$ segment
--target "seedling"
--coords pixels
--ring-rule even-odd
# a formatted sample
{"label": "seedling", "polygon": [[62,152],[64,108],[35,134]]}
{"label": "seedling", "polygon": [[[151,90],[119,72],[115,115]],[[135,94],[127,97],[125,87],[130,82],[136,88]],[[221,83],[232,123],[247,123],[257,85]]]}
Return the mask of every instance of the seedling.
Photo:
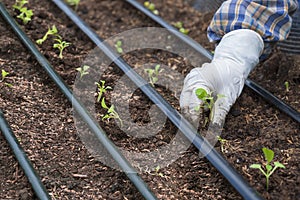
{"label": "seedling", "polygon": [[25,0],[16,0],[16,2],[13,6],[13,8],[19,11],[21,13],[16,17],[22,20],[23,22],[23,24],[27,24],[31,19],[31,18],[33,15],[33,11],[29,9],[26,7],[23,6],[29,2]]}
{"label": "seedling", "polygon": [[100,102],[101,98],[104,93],[106,93],[107,90],[111,90],[112,88],[109,86],[105,86],[105,82],[104,80],[100,80],[99,84],[98,82],[95,82],[96,86],[97,84],[98,89],[98,93],[97,102]]}
{"label": "seedling", "polygon": [[28,3],[28,1],[26,0],[16,0],[15,4],[13,6],[14,9],[20,10],[24,5]]}
{"label": "seedling", "polygon": [[2,73],[1,72],[2,76],[2,77],[0,82],[3,82],[6,86],[10,87],[13,85],[5,82],[4,82],[7,75],[9,75],[9,73],[2,69],[1,71]]}
{"label": "seedling", "polygon": [[266,189],[268,192],[269,186],[269,178],[274,172],[277,168],[285,168],[285,166],[279,162],[274,162],[274,168],[272,167],[271,162],[272,162],[274,157],[274,153],[273,151],[269,149],[264,147],[262,150],[264,154],[265,159],[267,162],[264,167],[265,167],[266,171],[263,169],[261,164],[254,164],[250,165],[250,168],[259,169],[266,178]]}
{"label": "seedling", "polygon": [[160,172],[160,166],[159,166],[155,167],[154,171],[155,169],[155,174],[163,178],[164,178],[164,176],[162,172]]}
{"label": "seedling", "polygon": [[115,47],[118,53],[121,54],[123,53],[122,45],[122,41],[120,40],[118,40],[115,45]]}
{"label": "seedling", "polygon": [[46,33],[43,37],[43,38],[37,40],[36,43],[40,45],[47,39],[49,35],[58,35],[58,31],[55,25],[53,25],[52,28],[48,27],[48,31]]}
{"label": "seedling", "polygon": [[145,1],[144,4],[145,7],[149,10],[153,12],[153,14],[158,15],[159,15],[159,11],[156,9],[155,4],[148,1]]}
{"label": "seedling", "polygon": [[221,136],[217,136],[217,138],[221,145],[221,152],[223,152],[224,154],[225,149],[225,145],[228,141],[225,139],[221,138]]}
{"label": "seedling", "polygon": [[155,67],[155,69],[145,69],[145,73],[147,73],[150,81],[150,83],[154,88],[154,85],[158,80],[159,73],[163,71],[162,68],[160,71],[160,66],[158,63]]}
{"label": "seedling", "polygon": [[1,81],[3,82],[6,77],[9,73],[2,69],[2,77]]}
{"label": "seedling", "polygon": [[289,92],[289,82],[287,81],[286,80],[284,84],[285,86],[286,92]]}
{"label": "seedling", "polygon": [[77,11],[79,3],[80,3],[80,0],[67,0],[67,3],[71,6],[75,6],[75,10]]}
{"label": "seedling", "polygon": [[75,69],[80,73],[80,79],[85,75],[89,74],[88,70],[90,67],[86,65],[82,66],[84,67],[79,67]]}
{"label": "seedling", "polygon": [[123,122],[118,113],[115,111],[114,106],[115,105],[111,105],[111,107],[108,107],[105,102],[105,98],[102,98],[101,104],[102,108],[106,109],[107,111],[107,112],[102,118],[102,120],[109,119],[107,120],[114,118],[114,119],[118,119],[120,122],[121,126],[123,126]]}
{"label": "seedling", "polygon": [[[210,112],[209,119],[211,122],[213,118],[213,114],[212,109],[214,105],[215,101],[214,97],[212,96],[212,92],[208,93],[207,92],[206,90],[202,88],[197,88],[195,92],[196,96],[201,100],[203,104],[195,107],[195,110],[198,111],[202,108],[205,110],[209,110]],[[225,97],[225,96],[221,94],[217,94],[217,99]]]}
{"label": "seedling", "polygon": [[178,28],[178,30],[182,33],[187,35],[188,34],[190,30],[189,29],[185,29],[183,26],[183,22],[179,22],[181,21],[177,22],[173,25],[177,28]]}
{"label": "seedling", "polygon": [[63,58],[63,54],[62,56],[63,51],[66,47],[70,46],[71,43],[67,42],[62,40],[60,36],[58,38],[54,39],[57,43],[55,43],[53,44],[53,48],[58,48],[59,50],[59,58],[61,59]]}

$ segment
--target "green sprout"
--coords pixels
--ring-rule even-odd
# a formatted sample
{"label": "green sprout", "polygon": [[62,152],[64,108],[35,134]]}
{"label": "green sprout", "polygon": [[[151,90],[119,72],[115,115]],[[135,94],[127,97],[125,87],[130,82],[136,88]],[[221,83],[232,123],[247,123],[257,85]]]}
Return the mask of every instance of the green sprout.
{"label": "green sprout", "polygon": [[266,178],[266,188],[268,192],[269,186],[269,178],[274,172],[277,168],[285,168],[285,166],[279,162],[274,162],[274,169],[271,164],[271,163],[274,157],[274,153],[273,151],[269,149],[264,147],[262,150],[264,154],[265,159],[267,162],[264,167],[265,167],[266,171],[263,169],[261,164],[254,164],[250,165],[250,168],[259,169]]}
{"label": "green sprout", "polygon": [[114,105],[111,105],[111,107],[108,107],[105,102],[105,98],[102,98],[101,104],[102,108],[106,109],[107,111],[107,112],[102,118],[102,120],[108,119],[108,120],[113,118],[114,119],[118,119],[120,122],[121,126],[123,126],[123,122],[119,115],[115,110],[114,107],[115,109]]}
{"label": "green sprout", "polygon": [[5,81],[4,80],[9,73],[2,69],[2,77],[1,81]]}
{"label": "green sprout", "polygon": [[88,70],[90,67],[86,65],[82,66],[84,67],[79,67],[75,69],[80,73],[80,79],[85,75],[89,74]]}
{"label": "green sprout", "polygon": [[217,138],[221,145],[221,152],[225,153],[224,152],[225,150],[225,146],[228,141],[220,136],[217,136]]}
{"label": "green sprout", "polygon": [[13,6],[14,9],[20,10],[24,5],[28,3],[28,1],[26,0],[16,0],[15,4]]}
{"label": "green sprout", "polygon": [[69,46],[70,46],[71,43],[67,42],[62,40],[60,36],[58,38],[54,39],[57,43],[55,43],[53,44],[53,48],[58,48],[59,50],[59,58],[62,59],[63,57],[62,53],[65,48]]}
{"label": "green sprout", "polygon": [[36,43],[40,45],[47,39],[49,35],[58,35],[58,31],[55,25],[53,25],[52,28],[48,27],[48,31],[46,33],[43,37],[43,38],[37,40]]}
{"label": "green sprout", "polygon": [[289,92],[289,83],[290,82],[286,81],[284,83],[286,91],[287,92]]}
{"label": "green sprout", "polygon": [[188,34],[190,30],[189,29],[185,29],[183,26],[183,22],[179,22],[181,21],[177,22],[173,25],[177,28],[178,28],[178,30],[182,33],[187,35]]}
{"label": "green sprout", "polygon": [[80,3],[80,0],[66,0],[67,3],[71,6],[75,6],[75,10],[77,11],[79,3]]}
{"label": "green sprout", "polygon": [[25,0],[16,0],[16,2],[13,6],[13,8],[19,11],[21,13],[16,17],[22,20],[23,22],[23,24],[27,24],[30,20],[31,22],[31,18],[33,15],[33,11],[29,9],[26,7],[23,6],[29,2]]}
{"label": "green sprout", "polygon": [[121,54],[123,53],[122,45],[122,41],[120,40],[118,40],[115,45],[115,47],[118,53]]}
{"label": "green sprout", "polygon": [[155,69],[145,69],[145,73],[147,73],[150,81],[150,83],[154,88],[154,85],[158,80],[159,73],[163,71],[162,68],[160,71],[160,66],[158,63],[155,67]]}
{"label": "green sprout", "polygon": [[160,171],[160,166],[156,166],[158,167],[155,167],[154,172],[155,170],[155,174],[163,178],[164,178],[164,174],[161,172]]}
{"label": "green sprout", "polygon": [[225,96],[221,94],[217,94],[217,99],[215,100],[213,96],[212,97],[212,92],[208,93],[207,92],[206,90],[202,88],[197,88],[195,92],[196,96],[201,100],[203,104],[195,107],[195,110],[198,111],[202,108],[205,110],[209,110],[210,111],[209,120],[212,121],[213,117],[213,112],[212,112],[215,101],[219,99],[225,97]]}
{"label": "green sprout", "polygon": [[149,10],[153,12],[153,14],[158,15],[159,15],[159,11],[156,9],[155,4],[148,1],[145,1],[144,4],[145,7]]}
{"label": "green sprout", "polygon": [[3,81],[5,81],[6,76],[10,74],[9,73],[2,69],[1,71],[2,73],[1,72],[2,76],[1,81],[0,82],[4,82],[6,86],[10,87],[13,85],[5,82]]}
{"label": "green sprout", "polygon": [[98,81],[100,82],[95,82],[96,86],[97,84],[98,91],[97,102],[100,102],[101,98],[104,93],[106,93],[107,90],[110,90],[113,89],[109,86],[105,86],[105,81],[103,80]]}

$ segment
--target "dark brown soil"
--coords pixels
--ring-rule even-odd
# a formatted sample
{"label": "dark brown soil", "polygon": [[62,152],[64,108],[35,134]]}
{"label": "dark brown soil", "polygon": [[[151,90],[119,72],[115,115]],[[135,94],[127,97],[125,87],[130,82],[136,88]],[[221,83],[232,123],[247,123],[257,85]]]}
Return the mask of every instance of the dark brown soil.
{"label": "dark brown soil", "polygon": [[[13,32],[1,17],[0,22],[0,68],[10,73],[0,84],[0,107],[3,111],[15,134],[41,178],[43,183],[53,199],[144,199],[129,180],[125,174],[99,161],[88,150],[78,135],[74,122],[72,106],[63,95],[34,58],[20,42]],[[299,124],[260,97],[246,86],[242,94],[229,113],[221,137],[227,140],[222,153],[220,142],[215,147],[253,187],[266,199],[300,199],[300,151]],[[197,149],[191,146],[175,161],[157,172],[153,169],[138,168],[141,176],[159,199],[243,199],[219,172],[204,158],[200,158]],[[77,76],[76,68],[81,66],[86,57],[96,46],[50,1],[31,0],[28,6],[34,13],[33,21],[21,26],[33,41],[42,37],[47,30],[48,26],[55,25],[64,39],[73,44],[65,49],[63,59],[58,59],[58,51],[52,48],[53,43],[51,38],[38,47],[65,82],[72,88]],[[140,27],[160,27],[122,0],[108,1],[85,0],[81,2],[77,12],[102,38],[106,39],[124,31]],[[300,112],[300,56],[289,55],[277,49],[269,59],[262,64],[261,62],[249,77]],[[2,134],[0,134],[0,199],[36,199],[29,183]],[[95,110],[101,126],[115,144],[121,148],[135,152],[151,151],[170,142],[178,129],[168,119],[157,134],[145,139],[126,135],[116,124],[114,120],[102,121],[100,116],[106,113],[98,103]],[[209,50],[213,50],[213,44],[208,43],[205,31],[213,13],[199,13],[180,0],[169,0],[161,1],[155,0],[154,2],[162,17],[171,24],[181,20],[190,31],[189,36]],[[185,58],[160,50],[145,50],[129,52],[123,57],[130,65],[136,68],[146,63],[158,63],[170,66],[184,76],[194,67]],[[129,120],[141,125],[148,125],[150,118],[148,111],[153,103],[138,89],[129,100],[130,118],[124,120],[124,127]],[[254,163],[264,163],[261,147],[267,147],[275,151],[275,160],[284,164],[287,168],[278,170],[271,176],[269,192],[265,188],[265,181],[263,175],[249,166]],[[107,85],[113,87],[123,74],[115,65],[110,65],[101,78],[105,80]],[[179,112],[179,103],[178,94],[174,94],[168,87],[162,87],[157,84],[155,88]],[[3,0],[12,15],[17,16],[12,9],[13,1]],[[109,90],[105,95],[109,106],[114,94]],[[289,92],[284,86],[285,81],[289,82]],[[12,84],[12,87],[5,86],[4,82]]]}

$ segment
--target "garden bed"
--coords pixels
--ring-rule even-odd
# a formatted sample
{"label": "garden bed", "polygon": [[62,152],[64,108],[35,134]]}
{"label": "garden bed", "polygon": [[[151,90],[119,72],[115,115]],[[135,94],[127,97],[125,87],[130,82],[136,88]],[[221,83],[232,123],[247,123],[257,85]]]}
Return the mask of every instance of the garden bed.
{"label": "garden bed", "polygon": [[[1,81],[0,106],[22,146],[28,155],[53,199],[144,199],[134,186],[123,173],[104,164],[91,155],[79,137],[74,123],[72,106],[42,69],[35,59],[22,45],[4,21],[0,18],[0,68],[10,73],[6,78],[6,82],[10,83],[13,87],[8,87]],[[222,153],[218,142],[216,148],[265,199],[300,199],[300,173],[299,124],[268,103],[248,88],[244,88],[243,93],[232,108],[228,116],[221,137],[227,140]],[[157,172],[153,169],[139,169],[141,176],[159,199],[242,199],[234,189],[205,158],[200,158],[197,149],[191,146],[175,161]],[[75,82],[77,73],[76,68],[80,67],[95,45],[50,1],[31,1],[27,6],[35,12],[32,21],[22,27],[33,41],[40,39],[51,25],[56,25],[62,37],[72,43],[63,53],[63,59],[58,58],[58,52],[52,48],[52,39],[38,47],[66,83],[72,88]],[[102,38],[106,39],[124,31],[142,27],[160,27],[124,1],[105,1],[87,0],[81,2],[77,12]],[[260,64],[249,77],[300,112],[300,57],[286,54],[277,49],[270,59]],[[213,50],[213,44],[208,43],[205,30],[213,13],[200,13],[185,4],[183,0],[167,0],[163,1],[153,1],[162,17],[171,24],[181,20],[190,31],[189,36],[209,50]],[[0,199],[35,199],[30,185],[16,161],[3,136],[0,134],[0,167]],[[125,134],[116,125],[114,120],[103,121],[98,117],[100,125],[120,148],[138,152],[151,151],[170,142],[178,129],[167,119],[161,131],[150,139],[136,138]],[[184,76],[194,67],[182,57],[165,51],[147,49],[128,53],[122,57],[135,68],[147,63],[157,63],[168,66]],[[263,162],[261,147],[267,147],[275,151],[275,159],[285,165],[286,169],[276,171],[272,176],[269,191],[265,191],[265,181],[263,176],[255,170],[249,168],[250,164]],[[130,100],[130,118],[137,124],[144,125],[150,122],[148,111],[153,103],[138,89]],[[114,87],[123,74],[115,65],[110,65],[101,79],[105,80],[107,85]],[[175,109],[180,110],[178,96],[168,90],[168,88],[157,85],[156,89]],[[17,16],[11,7],[14,2],[6,0],[4,2],[12,15]],[[95,112],[104,115],[104,111],[98,103]],[[113,93],[109,91],[104,95],[108,101],[113,98]],[[285,81],[289,81],[289,92],[284,85]]]}

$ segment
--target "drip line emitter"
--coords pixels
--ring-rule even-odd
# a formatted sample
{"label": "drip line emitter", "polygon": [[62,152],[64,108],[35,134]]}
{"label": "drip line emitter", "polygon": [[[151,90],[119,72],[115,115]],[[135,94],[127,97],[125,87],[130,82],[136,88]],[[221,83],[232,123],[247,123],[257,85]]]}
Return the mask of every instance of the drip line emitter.
{"label": "drip line emitter", "polygon": [[[142,87],[139,88],[148,96],[150,100],[158,106],[166,115],[196,147],[199,151],[205,155],[208,160],[229,182],[245,199],[262,199],[258,192],[253,189],[243,178],[202,136],[198,134],[194,127],[177,111],[170,105],[140,76],[121,58],[115,52],[111,47],[105,45],[100,37],[79,17],[66,4],[59,0],[51,0],[97,45],[97,47],[101,50],[137,85]],[[106,135],[97,122],[90,114],[77,98],[73,95],[71,91],[42,54],[38,50],[32,42],[20,28],[9,14],[0,1],[0,8],[1,14],[5,20],[12,28],[23,43],[37,59],[40,64],[61,90],[72,104],[74,108],[89,127],[98,139],[108,151],[124,172],[143,196],[146,199],[157,199],[143,180],[141,179],[136,171],[126,159],[117,149],[113,143]],[[197,49],[205,56],[212,59],[212,55],[200,45],[187,37],[184,37],[186,43]],[[251,88],[258,88],[256,92],[263,96],[266,90],[249,80],[247,80],[246,85]],[[274,105],[281,101],[275,98],[270,93],[266,93],[268,97],[264,97],[265,99],[272,98]],[[176,30],[170,29],[173,34],[180,33]],[[287,115],[293,109],[286,109]],[[298,117],[300,123],[299,113],[292,113]],[[282,102],[280,105],[290,107]],[[137,2],[128,0],[131,4]],[[162,21],[161,24],[169,25]]]}

